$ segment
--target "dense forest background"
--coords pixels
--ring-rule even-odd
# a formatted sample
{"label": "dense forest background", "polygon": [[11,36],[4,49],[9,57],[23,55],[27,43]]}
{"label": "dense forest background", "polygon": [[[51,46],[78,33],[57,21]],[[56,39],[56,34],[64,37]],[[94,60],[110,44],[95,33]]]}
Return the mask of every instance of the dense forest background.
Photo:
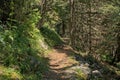
{"label": "dense forest background", "polygon": [[[109,69],[116,73],[116,77],[120,75],[119,68],[120,70],[120,0],[1,0],[0,3],[0,80],[43,80],[44,74],[45,73],[50,70],[49,69],[49,60],[45,57],[49,52],[50,51],[57,46],[57,47],[67,45],[71,46],[73,50],[77,52],[77,57],[74,58],[77,58],[82,55],[87,61],[93,62],[89,64],[91,65],[98,62],[102,64],[103,63],[109,67],[114,67],[114,69],[112,68]],[[77,80],[88,80],[85,78],[81,79],[81,75],[79,75],[80,77],[77,77]],[[116,79],[114,80],[119,80],[120,78],[120,77]],[[97,79],[100,80],[104,80],[105,78],[103,79]],[[90,80],[95,80],[91,78],[92,79],[87,79]],[[114,71],[117,69],[119,71]],[[80,71],[79,74],[81,74]]]}

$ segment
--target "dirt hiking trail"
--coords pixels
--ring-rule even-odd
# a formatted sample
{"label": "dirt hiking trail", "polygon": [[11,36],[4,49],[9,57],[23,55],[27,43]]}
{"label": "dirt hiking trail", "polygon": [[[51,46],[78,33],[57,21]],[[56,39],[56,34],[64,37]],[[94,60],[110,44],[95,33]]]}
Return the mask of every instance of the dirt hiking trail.
{"label": "dirt hiking trail", "polygon": [[115,73],[113,69],[111,72],[111,69],[107,67],[106,63],[105,65],[98,62],[95,61],[97,60],[93,60],[94,58],[93,59],[89,56],[83,57],[79,55],[81,54],[76,54],[76,53],[71,47],[67,46],[62,47],[62,48],[58,46],[59,47],[56,47],[45,57],[49,59],[49,65],[50,69],[46,74],[45,72],[44,79],[42,80],[79,80],[76,78],[76,74],[78,70],[82,71],[79,73],[83,72],[81,73],[87,76],[87,79],[78,79],[81,80],[97,80],[95,79],[100,80],[120,80],[120,76],[116,74],[116,71]]}
{"label": "dirt hiking trail", "polygon": [[44,80],[74,80],[74,70],[71,69],[71,67],[78,65],[77,61],[73,58],[75,57],[72,57],[73,53],[72,49],[70,47],[66,46],[62,48],[58,48],[52,49],[54,50],[50,53],[49,53],[47,57],[49,58],[50,62],[49,63],[50,67],[50,71],[46,73],[46,76]]}

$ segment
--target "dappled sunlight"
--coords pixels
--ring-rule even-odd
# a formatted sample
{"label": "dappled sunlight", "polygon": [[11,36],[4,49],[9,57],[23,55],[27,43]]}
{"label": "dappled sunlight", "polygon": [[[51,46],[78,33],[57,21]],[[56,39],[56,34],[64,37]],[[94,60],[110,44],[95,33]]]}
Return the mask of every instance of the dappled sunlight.
{"label": "dappled sunlight", "polygon": [[55,80],[55,78],[58,80],[66,80],[70,78],[75,78],[75,77],[74,73],[75,74],[74,70],[70,69],[73,67],[79,64],[78,63],[78,62],[74,60],[75,59],[70,56],[73,56],[74,58],[72,50],[69,49],[71,48],[63,47],[65,48],[60,49],[62,48],[58,49],[58,48],[53,50],[52,52],[48,54],[48,58],[50,59],[50,64],[49,62],[50,66],[49,64],[50,68],[50,70],[47,74],[46,76],[45,74],[47,80],[48,79]]}
{"label": "dappled sunlight", "polygon": [[0,80],[120,80],[120,0],[1,0],[0,3]]}

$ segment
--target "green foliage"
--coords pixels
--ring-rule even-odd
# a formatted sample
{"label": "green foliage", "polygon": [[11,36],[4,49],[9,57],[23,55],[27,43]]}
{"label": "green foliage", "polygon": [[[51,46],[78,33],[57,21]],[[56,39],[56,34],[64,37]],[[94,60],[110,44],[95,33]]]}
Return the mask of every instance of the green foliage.
{"label": "green foliage", "polygon": [[108,63],[112,62],[113,57],[111,55],[107,54],[103,54],[102,56],[101,54],[101,58],[103,61],[110,62]]}
{"label": "green foliage", "polygon": [[77,68],[76,73],[77,80],[87,80],[87,75],[83,73],[79,68],[78,70]]}
{"label": "green foliage", "polygon": [[[39,72],[38,74],[34,74],[24,75],[24,79],[27,80],[42,80],[42,76]],[[26,78],[26,76],[27,76],[27,77]]]}
{"label": "green foliage", "polygon": [[120,21],[120,16],[119,18],[120,12],[120,7],[115,3],[110,3],[112,4],[108,3],[110,4],[107,3],[103,5],[104,6],[100,8],[100,10],[101,12],[109,17],[109,19],[111,19],[115,24]]}
{"label": "green foliage", "polygon": [[59,17],[60,17],[61,20],[65,20],[70,16],[66,16],[69,14],[69,10],[68,3],[67,1],[60,0],[56,0],[54,3],[54,7],[52,8],[56,11],[54,12],[57,12]]}
{"label": "green foliage", "polygon": [[23,75],[19,74],[21,73],[11,68],[6,67],[2,66],[0,66],[0,80],[14,80],[15,79],[22,80],[23,77],[21,76]]}
{"label": "green foliage", "polygon": [[63,43],[63,42],[58,34],[53,30],[47,27],[42,27],[40,30],[42,35],[43,35],[47,44],[51,47],[58,45],[64,44]]}
{"label": "green foliage", "polygon": [[[27,73],[29,74],[28,77],[25,76],[24,78],[29,78],[29,79],[28,80],[35,80],[33,79],[38,80],[36,77],[40,79],[42,75],[43,72],[47,70],[47,60],[45,63],[44,60],[43,55],[46,50],[44,46],[42,46],[47,44],[44,43],[44,39],[43,37],[39,31],[36,27],[36,25],[38,22],[40,18],[40,15],[38,9],[28,9],[31,11],[25,16],[23,15],[24,20],[23,19],[20,20],[18,18],[13,17],[14,11],[13,13],[9,19],[10,20],[5,22],[7,23],[3,25],[1,22],[0,27],[0,61],[3,65],[8,66],[12,68],[14,68],[20,72],[20,73],[24,74],[23,76],[27,74]],[[3,76],[3,79],[6,79],[5,76]],[[31,62],[32,60],[33,57],[33,63]],[[31,75],[30,73],[35,73]],[[20,14],[22,15],[24,13]],[[44,44],[42,45],[40,44]],[[30,79],[29,77],[31,77]]]}
{"label": "green foliage", "polygon": [[99,48],[100,52],[99,52],[101,55],[101,57],[103,61],[112,62],[113,57],[113,53],[115,56],[116,52],[115,54],[116,48],[115,50],[116,46],[119,46],[119,44],[117,44],[117,34],[119,34],[119,29],[120,15],[119,17],[120,13],[120,5],[119,7],[120,1],[118,0],[114,1],[116,0],[109,0],[111,1],[107,1],[103,4],[102,8],[101,6],[99,11],[105,16],[105,19],[103,21],[103,25],[107,25],[104,27],[108,27],[106,28],[107,32],[106,30],[107,35],[108,36],[104,35],[103,36],[105,40],[101,43],[102,46],[100,50]]}
{"label": "green foliage", "polygon": [[116,65],[120,70],[120,63],[119,61]]}

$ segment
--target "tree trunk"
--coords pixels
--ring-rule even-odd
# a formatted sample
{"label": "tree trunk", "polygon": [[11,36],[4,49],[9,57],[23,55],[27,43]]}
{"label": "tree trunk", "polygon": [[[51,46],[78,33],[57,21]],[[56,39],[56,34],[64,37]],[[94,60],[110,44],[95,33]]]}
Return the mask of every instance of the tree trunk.
{"label": "tree trunk", "polygon": [[46,8],[47,0],[41,0],[41,5],[40,3],[41,7],[40,14],[41,14],[41,18],[38,23],[38,28],[40,29],[42,26],[44,21],[44,17],[46,13]]}
{"label": "tree trunk", "polygon": [[65,23],[62,19],[62,36],[66,35],[65,34]]}
{"label": "tree trunk", "polygon": [[118,46],[115,52],[115,54],[113,58],[112,63],[113,65],[115,62],[119,62],[120,60],[120,32],[118,32],[117,38],[117,42]]}
{"label": "tree trunk", "polygon": [[89,18],[88,19],[89,32],[89,54],[93,53],[92,52],[92,41],[91,36],[92,38],[92,31],[91,33],[92,27],[91,22],[91,2],[90,0],[88,4],[89,8],[89,11],[90,13],[88,13]]}
{"label": "tree trunk", "polygon": [[70,2],[70,23],[69,27],[70,39],[70,45],[73,46],[74,46],[74,38],[72,34],[73,34],[73,18],[74,6],[74,0],[69,0]]}

